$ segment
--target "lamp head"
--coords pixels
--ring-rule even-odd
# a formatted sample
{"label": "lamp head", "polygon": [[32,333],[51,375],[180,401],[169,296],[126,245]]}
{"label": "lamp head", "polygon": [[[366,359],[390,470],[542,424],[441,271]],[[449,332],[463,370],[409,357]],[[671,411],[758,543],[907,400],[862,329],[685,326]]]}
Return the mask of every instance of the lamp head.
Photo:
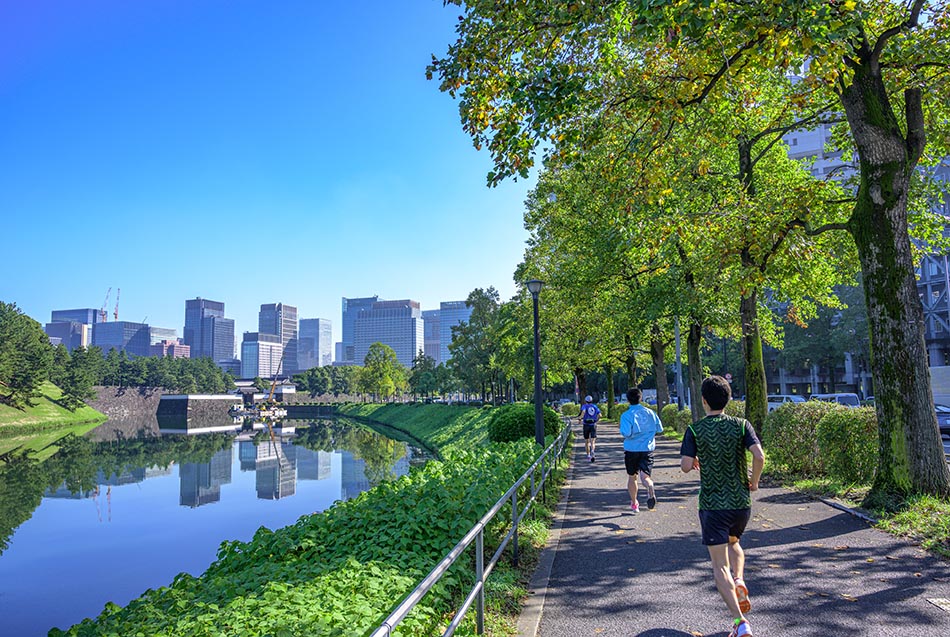
{"label": "lamp head", "polygon": [[536,279],[532,279],[528,281],[527,280],[526,284],[531,294],[536,297],[539,293],[542,287],[543,283],[541,280]]}

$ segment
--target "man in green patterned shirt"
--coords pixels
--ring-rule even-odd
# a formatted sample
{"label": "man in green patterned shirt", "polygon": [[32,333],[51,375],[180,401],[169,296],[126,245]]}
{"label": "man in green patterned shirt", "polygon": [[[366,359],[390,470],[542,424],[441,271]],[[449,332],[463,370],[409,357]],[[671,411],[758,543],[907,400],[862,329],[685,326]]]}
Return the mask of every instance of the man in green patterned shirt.
{"label": "man in green patterned shirt", "polygon": [[[681,468],[684,473],[700,470],[699,514],[702,530],[702,542],[708,548],[718,591],[735,619],[730,637],[752,637],[751,627],[744,614],[752,608],[743,576],[745,556],[739,540],[751,516],[751,491],[757,490],[764,463],[764,452],[750,422],[722,413],[731,398],[731,386],[721,376],[710,376],[703,381],[701,392],[706,417],[688,427],[681,446]],[[752,454],[751,479],[748,473],[746,450]]]}

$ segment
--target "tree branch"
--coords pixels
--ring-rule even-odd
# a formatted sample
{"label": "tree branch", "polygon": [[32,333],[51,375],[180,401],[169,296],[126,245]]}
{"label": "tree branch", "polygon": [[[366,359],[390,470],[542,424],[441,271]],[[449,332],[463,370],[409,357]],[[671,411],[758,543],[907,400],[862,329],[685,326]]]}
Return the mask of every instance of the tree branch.
{"label": "tree branch", "polygon": [[880,35],[871,52],[871,56],[870,61],[874,64],[878,63],[880,57],[886,44],[889,40],[903,31],[911,29],[918,26],[920,14],[926,0],[914,0],[910,8],[910,15],[906,20],[897,25],[886,30]]}
{"label": "tree branch", "polygon": [[828,231],[841,230],[850,231],[850,224],[846,222],[842,223],[829,223],[813,228],[810,223],[800,220],[794,220],[790,222],[789,227],[801,227],[807,236],[815,236]]}
{"label": "tree branch", "polygon": [[907,135],[906,144],[909,160],[915,167],[921,156],[926,144],[926,137],[924,117],[922,107],[922,92],[920,88],[909,88],[904,91],[905,107],[905,114],[907,125]]}

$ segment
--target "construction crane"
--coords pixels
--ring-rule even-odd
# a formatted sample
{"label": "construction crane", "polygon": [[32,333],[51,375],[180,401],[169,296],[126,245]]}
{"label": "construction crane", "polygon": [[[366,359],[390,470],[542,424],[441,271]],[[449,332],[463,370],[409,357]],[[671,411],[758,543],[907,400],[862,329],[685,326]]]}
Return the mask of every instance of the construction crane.
{"label": "construction crane", "polygon": [[117,288],[117,294],[115,303],[114,314],[114,320],[118,322],[118,312],[119,304],[120,292],[120,288]]}
{"label": "construction crane", "polygon": [[101,308],[99,312],[100,316],[100,322],[107,322],[108,314],[106,308],[108,304],[111,293],[111,287],[109,287]]}

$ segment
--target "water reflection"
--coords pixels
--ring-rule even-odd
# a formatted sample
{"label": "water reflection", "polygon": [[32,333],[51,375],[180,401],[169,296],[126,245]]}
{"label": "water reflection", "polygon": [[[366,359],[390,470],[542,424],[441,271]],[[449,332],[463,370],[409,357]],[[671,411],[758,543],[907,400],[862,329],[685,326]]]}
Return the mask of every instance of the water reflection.
{"label": "water reflection", "polygon": [[159,422],[155,419],[132,422],[108,422],[83,437],[71,436],[56,442],[61,450],[42,463],[16,454],[0,458],[0,635],[44,635],[51,626],[64,628],[88,616],[96,616],[108,600],[123,605],[149,588],[168,584],[177,572],[201,573],[214,558],[222,540],[249,540],[258,527],[278,528],[294,522],[300,515],[319,512],[380,482],[407,473],[411,464],[425,462],[422,452],[352,422],[342,420],[301,422],[268,430],[264,424],[240,421],[224,423]]}

